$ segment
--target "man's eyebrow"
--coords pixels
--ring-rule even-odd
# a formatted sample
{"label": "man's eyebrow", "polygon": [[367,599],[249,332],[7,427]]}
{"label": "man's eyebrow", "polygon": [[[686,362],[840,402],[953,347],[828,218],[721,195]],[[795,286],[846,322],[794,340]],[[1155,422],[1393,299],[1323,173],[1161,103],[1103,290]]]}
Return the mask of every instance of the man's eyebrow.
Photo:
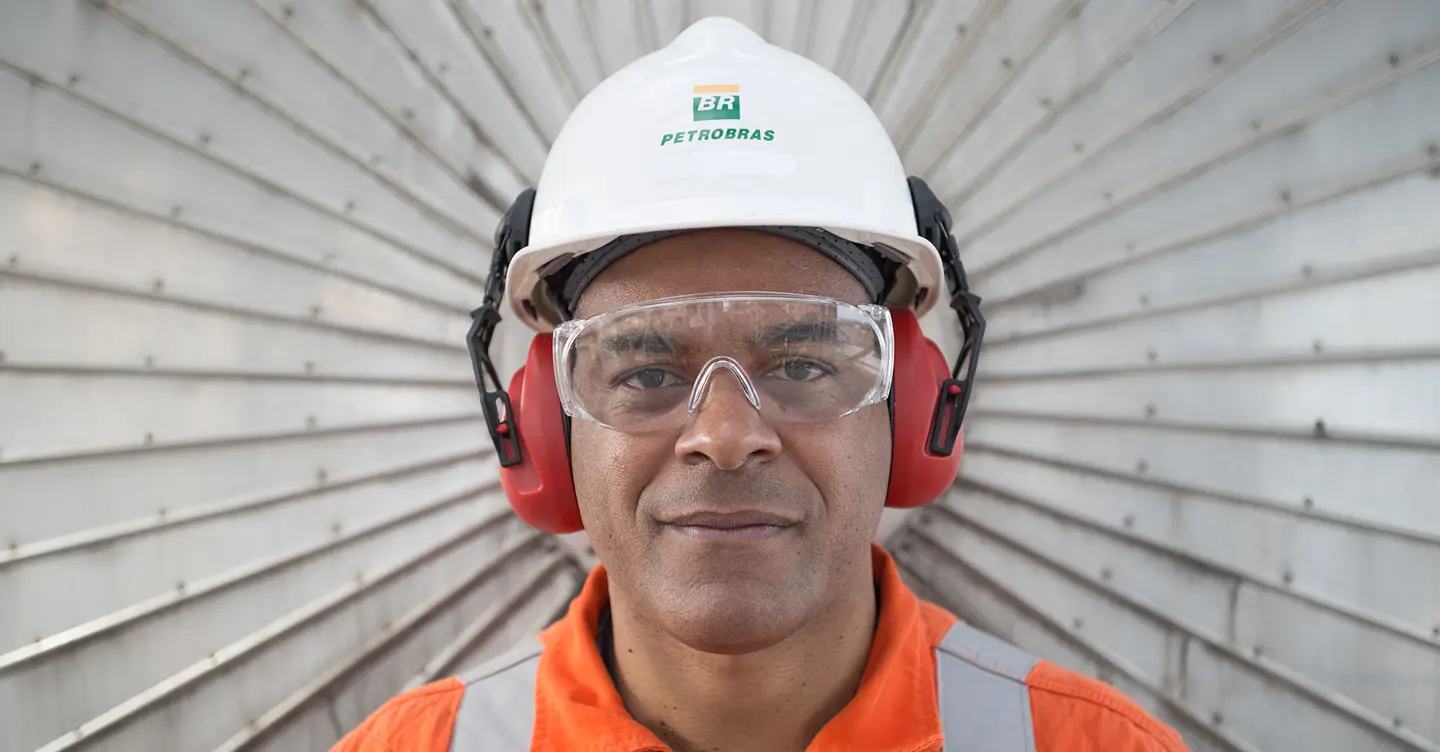
{"label": "man's eyebrow", "polygon": [[807,321],[788,322],[768,327],[760,332],[752,341],[764,345],[781,344],[799,342],[833,342],[839,339],[839,330],[833,321],[813,320]]}
{"label": "man's eyebrow", "polygon": [[674,354],[679,349],[675,342],[659,334],[652,332],[637,332],[611,335],[606,337],[602,340],[602,349],[607,352],[622,354],[636,352],[642,352],[652,354]]}

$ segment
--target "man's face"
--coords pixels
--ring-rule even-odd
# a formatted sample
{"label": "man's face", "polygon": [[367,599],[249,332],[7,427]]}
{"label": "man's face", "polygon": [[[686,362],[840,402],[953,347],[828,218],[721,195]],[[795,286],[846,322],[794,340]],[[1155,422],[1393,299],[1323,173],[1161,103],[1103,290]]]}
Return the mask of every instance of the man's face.
{"label": "man's face", "polygon": [[[746,400],[734,375],[722,368],[711,381],[704,403],[681,428],[664,435],[629,435],[577,418],[572,427],[572,466],[581,513],[590,541],[610,576],[611,588],[635,613],[695,649],[718,653],[744,653],[778,643],[844,596],[857,571],[869,572],[869,546],[877,527],[888,484],[891,444],[889,417],[883,402],[844,417],[819,423],[770,423]],[[740,230],[706,230],[666,239],[627,255],[602,272],[582,294],[576,315],[588,317],[629,305],[684,294],[747,291],[800,293],[858,303],[867,302],[861,284],[839,265],[802,244],[767,234]],[[795,523],[761,538],[713,540],[665,521],[699,510],[724,514],[753,510],[782,516]]]}

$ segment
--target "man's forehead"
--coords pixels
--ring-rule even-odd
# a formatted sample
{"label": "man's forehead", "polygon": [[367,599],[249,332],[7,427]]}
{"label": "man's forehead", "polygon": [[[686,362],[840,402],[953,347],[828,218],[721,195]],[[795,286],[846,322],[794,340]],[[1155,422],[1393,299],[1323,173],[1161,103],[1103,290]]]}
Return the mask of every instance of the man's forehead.
{"label": "man's forehead", "polygon": [[868,302],[862,284],[842,266],[802,243],[761,232],[730,228],[697,231],[661,240],[639,249],[613,262],[590,283],[576,305],[577,316],[589,317],[621,307],[681,295],[751,291],[791,293],[836,299],[854,303]]}

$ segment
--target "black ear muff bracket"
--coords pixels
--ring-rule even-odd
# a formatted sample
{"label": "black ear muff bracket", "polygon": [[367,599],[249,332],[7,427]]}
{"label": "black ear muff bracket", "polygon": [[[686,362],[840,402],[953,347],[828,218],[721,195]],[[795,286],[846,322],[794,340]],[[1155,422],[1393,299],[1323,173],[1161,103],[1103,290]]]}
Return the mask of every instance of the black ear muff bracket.
{"label": "black ear muff bracket", "polygon": [[486,422],[501,467],[512,467],[522,462],[521,442],[509,395],[501,382],[489,352],[496,328],[502,319],[500,308],[503,303],[508,267],[515,254],[528,245],[528,230],[536,192],[532,187],[522,192],[513,203],[496,229],[493,252],[482,305],[471,312],[472,324],[467,334],[467,343]]}
{"label": "black ear muff bracket", "polygon": [[963,341],[950,377],[941,385],[935,408],[927,444],[928,451],[939,456],[949,456],[954,450],[973,388],[985,326],[985,319],[980,310],[980,298],[969,290],[966,274],[959,256],[958,245],[952,233],[953,222],[950,212],[923,180],[912,176],[908,181],[915,213],[918,233],[939,251],[950,296],[949,304],[960,319]]}

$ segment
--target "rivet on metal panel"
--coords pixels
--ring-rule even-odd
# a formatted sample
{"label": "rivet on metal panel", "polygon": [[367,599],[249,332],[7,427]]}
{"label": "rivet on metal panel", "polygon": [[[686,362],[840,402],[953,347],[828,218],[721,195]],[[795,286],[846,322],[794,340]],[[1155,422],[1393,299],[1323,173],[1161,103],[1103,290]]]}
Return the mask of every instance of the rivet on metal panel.
{"label": "rivet on metal panel", "polygon": [[313,415],[309,415],[306,419],[306,425],[307,429],[313,429],[317,427],[318,423],[317,418]]}
{"label": "rivet on metal panel", "polygon": [[205,132],[203,132],[198,135],[198,139],[199,143],[203,146],[208,146],[212,141],[212,135]]}
{"label": "rivet on metal panel", "polygon": [[236,83],[242,83],[248,79],[253,72],[250,66],[243,66],[238,70],[236,78]]}
{"label": "rivet on metal panel", "polygon": [[1323,350],[1323,342],[1320,340],[1315,340],[1312,345],[1312,351],[1316,354],[1320,354]]}
{"label": "rivet on metal panel", "polygon": [[482,27],[481,33],[484,37],[488,39],[493,38],[494,34],[494,28],[487,25]]}
{"label": "rivet on metal panel", "polygon": [[1147,418],[1152,418],[1156,416],[1157,412],[1157,407],[1152,403],[1146,405],[1145,411]]}
{"label": "rivet on metal panel", "polygon": [[1262,121],[1260,118],[1256,118],[1251,121],[1251,126],[1253,130],[1258,131],[1262,128]]}
{"label": "rivet on metal panel", "polygon": [[414,108],[407,107],[402,110],[402,116],[407,120],[413,120],[416,115]]}
{"label": "rivet on metal panel", "polygon": [[365,579],[365,573],[362,571],[357,571],[355,574],[354,579],[357,585],[364,583]]}
{"label": "rivet on metal panel", "polygon": [[147,355],[144,360],[144,364],[145,368],[150,369],[154,368],[155,364],[155,357],[152,355]]}
{"label": "rivet on metal panel", "polygon": [[186,583],[182,580],[176,582],[175,587],[176,591],[183,594],[186,588]]}
{"label": "rivet on metal panel", "polygon": [[156,514],[158,520],[165,520],[168,515],[168,507],[162,507],[157,510]]}
{"label": "rivet on metal panel", "polygon": [[1304,496],[1302,503],[1304,508],[1308,510],[1313,509],[1315,504],[1313,497],[1309,496]]}
{"label": "rivet on metal panel", "polygon": [[1212,713],[1211,720],[1212,724],[1218,726],[1223,724],[1224,720],[1223,714],[1217,711]]}
{"label": "rivet on metal panel", "polygon": [[1040,100],[1040,106],[1047,109],[1053,105],[1053,100],[1049,97],[1045,97]]}
{"label": "rivet on metal panel", "polygon": [[1128,241],[1125,245],[1125,250],[1129,253],[1134,253],[1137,248],[1137,244],[1133,241]]}
{"label": "rivet on metal panel", "polygon": [[1313,276],[1314,270],[1313,266],[1307,264],[1302,266],[1302,275],[1305,277],[1309,277]]}
{"label": "rivet on metal panel", "polygon": [[[1432,639],[1440,640],[1440,624],[1432,628]],[[12,546],[13,548],[13,541]]]}
{"label": "rivet on metal panel", "polygon": [[1326,425],[1323,419],[1317,419],[1314,425],[1313,431],[1316,438],[1327,438],[1327,430]]}
{"label": "rivet on metal panel", "polygon": [[4,351],[0,351],[0,364],[3,364],[5,362],[6,356]]}
{"label": "rivet on metal panel", "polygon": [[1137,462],[1136,471],[1140,474],[1144,474],[1148,472],[1149,467],[1148,462],[1142,459]]}
{"label": "rivet on metal panel", "polygon": [[1109,567],[1102,569],[1101,575],[1102,581],[1108,582],[1112,580],[1113,576],[1113,572]]}
{"label": "rivet on metal panel", "polygon": [[156,278],[152,283],[152,293],[159,294],[164,291],[165,285],[163,278]]}
{"label": "rivet on metal panel", "polygon": [[356,204],[354,200],[347,200],[344,207],[344,211],[347,213],[353,212],[355,208]]}
{"label": "rivet on metal panel", "polygon": [[318,485],[324,485],[328,480],[328,472],[323,468],[319,468],[316,473],[316,481]]}
{"label": "rivet on metal panel", "polygon": [[42,163],[39,161],[33,161],[29,167],[29,172],[31,175],[35,175],[39,174],[42,168]]}
{"label": "rivet on metal panel", "polygon": [[1139,299],[1139,304],[1143,307],[1148,307],[1150,302],[1148,295],[1142,294]]}
{"label": "rivet on metal panel", "polygon": [[1280,200],[1285,203],[1290,203],[1292,199],[1292,195],[1290,189],[1282,189],[1279,194]]}
{"label": "rivet on metal panel", "polygon": [[1083,142],[1076,142],[1073,146],[1073,151],[1076,153],[1081,153],[1085,147]]}
{"label": "rivet on metal panel", "polygon": [[[17,539],[11,538],[8,542],[8,548],[12,551],[18,549],[19,544]],[[1437,627],[1437,633],[1440,633],[1440,627]]]}
{"label": "rivet on metal panel", "polygon": [[293,19],[295,12],[295,8],[293,4],[287,4],[282,7],[282,15],[287,20]]}
{"label": "rivet on metal panel", "polygon": [[336,536],[341,535],[342,531],[342,525],[340,521],[332,522],[331,528],[331,533]]}
{"label": "rivet on metal panel", "polygon": [[1136,518],[1134,514],[1127,514],[1123,519],[1123,523],[1124,527],[1133,529],[1136,522]]}
{"label": "rivet on metal panel", "polygon": [[173,219],[179,217],[183,211],[181,205],[173,205],[170,212],[170,217]]}
{"label": "rivet on metal panel", "polygon": [[1428,176],[1433,180],[1440,180],[1440,166],[1429,171]]}
{"label": "rivet on metal panel", "polygon": [[1109,191],[1105,191],[1103,195],[1103,199],[1107,202],[1113,202],[1114,198],[1113,192]]}
{"label": "rivet on metal panel", "polygon": [[1075,617],[1072,622],[1072,625],[1075,630],[1079,630],[1083,628],[1084,624],[1084,619],[1081,617]]}
{"label": "rivet on metal panel", "polygon": [[312,318],[319,318],[321,315],[323,310],[320,305],[313,305],[310,310],[310,314]]}
{"label": "rivet on metal panel", "polygon": [[1157,361],[1158,357],[1158,352],[1154,349],[1148,349],[1147,352],[1147,361],[1152,362]]}
{"label": "rivet on metal panel", "polygon": [[152,433],[147,432],[144,436],[144,444],[148,446],[149,445],[153,445],[154,441],[154,437]]}
{"label": "rivet on metal panel", "polygon": [[1262,657],[1264,653],[1264,649],[1262,645],[1256,645],[1253,647],[1252,652],[1254,657],[1258,659]]}
{"label": "rivet on metal panel", "polygon": [[331,253],[327,253],[322,256],[321,261],[322,265],[329,266],[336,258],[335,254]]}
{"label": "rivet on metal panel", "polygon": [[369,161],[372,166],[378,166],[382,164],[384,160],[383,155],[377,153],[377,154],[371,156]]}
{"label": "rivet on metal panel", "polygon": [[439,75],[442,76],[446,75],[450,71],[450,66],[444,62],[439,62],[437,70]]}
{"label": "rivet on metal panel", "polygon": [[1391,67],[1398,67],[1400,63],[1400,55],[1392,53],[1388,56],[1388,60]]}
{"label": "rivet on metal panel", "polygon": [[1403,727],[1404,723],[1403,718],[1399,716],[1397,716],[1392,720],[1392,724],[1395,729],[1399,729]]}
{"label": "rivet on metal panel", "polygon": [[1218,65],[1223,64],[1225,60],[1225,56],[1221,53],[1214,53],[1211,58],[1213,64]]}
{"label": "rivet on metal panel", "polygon": [[19,258],[18,254],[11,254],[8,258],[8,265],[12,268],[17,267],[19,263]]}
{"label": "rivet on metal panel", "polygon": [[1014,63],[1012,59],[1008,57],[1001,58],[1001,66],[1006,69],[1013,69]]}
{"label": "rivet on metal panel", "polygon": [[1284,584],[1289,585],[1293,583],[1294,579],[1294,572],[1287,568],[1283,571],[1282,576],[1282,580]]}
{"label": "rivet on metal panel", "polygon": [[80,80],[80,75],[72,73],[68,76],[67,80],[67,84],[72,87],[76,85]]}
{"label": "rivet on metal panel", "polygon": [[315,365],[313,361],[306,361],[304,365],[304,372],[307,374],[313,374],[315,371]]}
{"label": "rivet on metal panel", "polygon": [[965,35],[968,31],[968,26],[964,23],[959,23],[956,28],[956,33],[959,35]]}

